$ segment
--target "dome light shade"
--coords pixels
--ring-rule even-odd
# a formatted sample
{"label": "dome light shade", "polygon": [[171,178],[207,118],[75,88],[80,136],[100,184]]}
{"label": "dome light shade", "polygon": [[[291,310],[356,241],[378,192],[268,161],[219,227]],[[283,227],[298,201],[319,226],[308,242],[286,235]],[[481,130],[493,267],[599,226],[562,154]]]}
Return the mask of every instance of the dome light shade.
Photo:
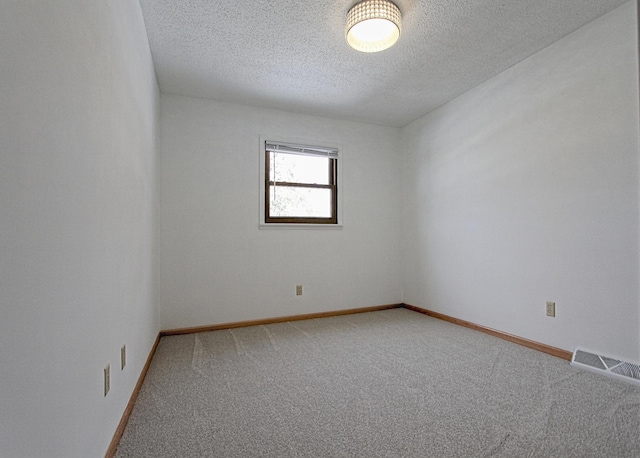
{"label": "dome light shade", "polygon": [[350,46],[359,51],[366,52],[378,52],[389,48],[398,40],[401,30],[401,14],[399,8],[389,0],[364,0],[352,7],[347,14],[346,25],[346,39]]}

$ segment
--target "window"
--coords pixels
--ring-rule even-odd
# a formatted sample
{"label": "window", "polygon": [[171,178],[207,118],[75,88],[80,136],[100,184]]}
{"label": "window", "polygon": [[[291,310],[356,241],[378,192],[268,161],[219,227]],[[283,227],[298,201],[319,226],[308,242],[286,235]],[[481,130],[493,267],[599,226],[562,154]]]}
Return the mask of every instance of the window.
{"label": "window", "polygon": [[291,224],[315,224],[338,225],[338,149],[294,144],[264,141],[264,224],[278,223]]}

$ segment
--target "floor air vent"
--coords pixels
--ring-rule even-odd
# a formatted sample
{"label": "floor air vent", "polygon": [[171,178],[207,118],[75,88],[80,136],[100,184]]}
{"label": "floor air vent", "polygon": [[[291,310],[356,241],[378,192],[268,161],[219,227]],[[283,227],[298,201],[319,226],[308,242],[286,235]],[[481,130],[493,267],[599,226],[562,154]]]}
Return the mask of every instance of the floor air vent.
{"label": "floor air vent", "polygon": [[608,357],[599,355],[582,350],[576,349],[572,358],[571,365],[612,377],[636,384],[640,384],[640,365],[631,363]]}

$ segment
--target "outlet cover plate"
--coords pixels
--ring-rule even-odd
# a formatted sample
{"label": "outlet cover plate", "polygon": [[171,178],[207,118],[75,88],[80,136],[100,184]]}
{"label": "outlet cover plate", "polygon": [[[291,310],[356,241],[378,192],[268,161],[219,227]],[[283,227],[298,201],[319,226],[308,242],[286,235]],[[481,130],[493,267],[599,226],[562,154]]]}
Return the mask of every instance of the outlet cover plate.
{"label": "outlet cover plate", "polygon": [[556,306],[555,302],[548,301],[547,303],[546,301],[546,315],[550,317],[555,317],[555,312]]}

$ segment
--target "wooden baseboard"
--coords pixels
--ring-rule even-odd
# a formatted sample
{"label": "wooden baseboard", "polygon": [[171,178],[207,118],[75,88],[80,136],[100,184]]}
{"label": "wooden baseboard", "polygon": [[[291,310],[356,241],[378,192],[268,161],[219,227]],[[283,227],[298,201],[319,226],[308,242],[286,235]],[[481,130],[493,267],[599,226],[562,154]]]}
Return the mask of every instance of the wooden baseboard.
{"label": "wooden baseboard", "polygon": [[530,348],[567,360],[571,360],[572,356],[572,352],[561,349],[540,343],[523,338],[490,328],[453,317],[414,306],[406,304],[401,304],[404,308],[455,324],[479,331],[520,345]]}
{"label": "wooden baseboard", "polygon": [[124,432],[126,426],[139,393],[160,340],[160,335],[158,335],[155,340],[150,352],[145,363],[123,414],[107,451],[104,458],[112,458],[114,457],[121,438]]}
{"label": "wooden baseboard", "polygon": [[387,305],[332,311],[298,315],[280,317],[246,321],[226,323],[221,324],[171,329],[160,331],[160,337],[175,335],[187,334],[237,328],[260,325],[264,325],[292,321],[296,321],[346,315],[384,310],[403,307],[403,304],[389,304]]}

